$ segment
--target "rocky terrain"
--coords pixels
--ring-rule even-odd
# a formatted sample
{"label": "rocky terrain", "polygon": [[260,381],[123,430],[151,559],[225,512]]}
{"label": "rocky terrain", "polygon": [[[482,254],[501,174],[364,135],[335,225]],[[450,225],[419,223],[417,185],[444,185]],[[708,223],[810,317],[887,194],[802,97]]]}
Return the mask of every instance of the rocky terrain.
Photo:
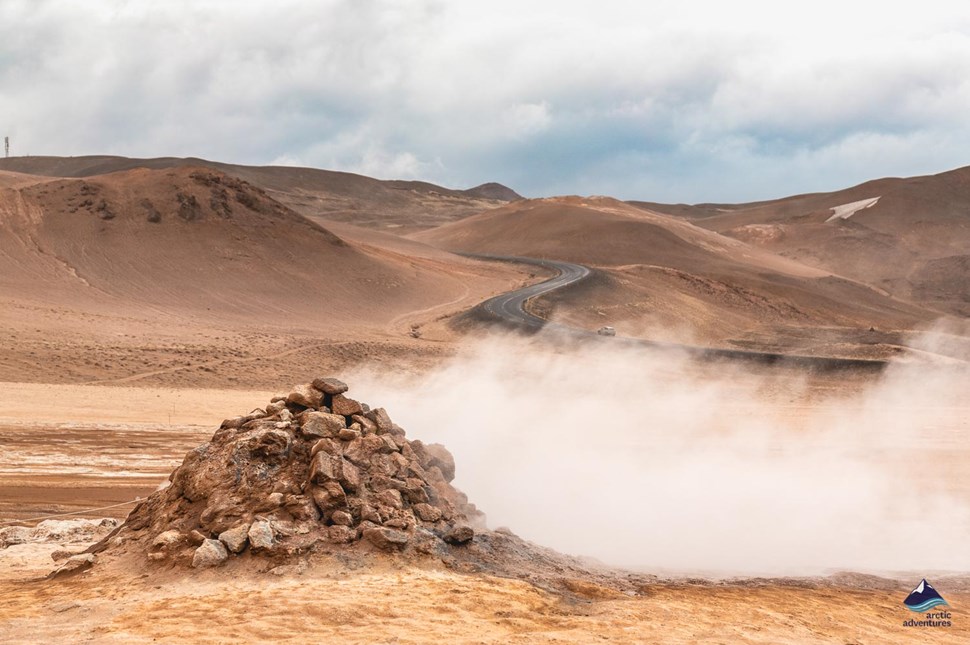
{"label": "rocky terrain", "polygon": [[51,575],[77,574],[104,560],[139,567],[161,567],[185,570],[221,567],[279,574],[299,573],[311,566],[332,567],[335,561],[373,565],[373,558],[384,556],[403,562],[527,579],[548,589],[568,590],[572,575],[628,591],[653,577],[631,575],[557,553],[521,539],[507,529],[487,530],[484,514],[452,485],[456,469],[455,460],[444,446],[407,439],[405,431],[392,421],[387,411],[349,398],[347,385],[336,378],[319,378],[274,398],[263,408],[224,421],[209,441],[190,451],[162,488],[134,507],[124,522],[96,544],[62,564]]}

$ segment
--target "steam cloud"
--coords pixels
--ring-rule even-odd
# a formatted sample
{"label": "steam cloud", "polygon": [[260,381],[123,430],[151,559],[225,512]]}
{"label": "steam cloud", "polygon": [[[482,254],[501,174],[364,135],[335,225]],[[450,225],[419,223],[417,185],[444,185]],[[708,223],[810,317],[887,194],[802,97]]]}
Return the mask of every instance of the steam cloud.
{"label": "steam cloud", "polygon": [[970,571],[970,554],[965,547],[970,521],[970,487],[956,475],[965,459],[957,452],[967,435],[969,377],[961,368],[895,367],[868,382],[832,374],[820,381],[832,394],[821,395],[798,376],[778,370],[758,373],[727,365],[699,366],[673,355],[610,347],[609,343],[565,348],[514,336],[477,343],[441,369],[420,378],[389,377],[371,369],[354,376],[355,389],[367,400],[381,401],[412,437],[445,444],[456,455],[457,483],[488,516],[490,527],[507,526],[523,537],[564,552],[594,557],[610,564],[672,572],[720,574],[811,574],[834,570],[871,571]]}

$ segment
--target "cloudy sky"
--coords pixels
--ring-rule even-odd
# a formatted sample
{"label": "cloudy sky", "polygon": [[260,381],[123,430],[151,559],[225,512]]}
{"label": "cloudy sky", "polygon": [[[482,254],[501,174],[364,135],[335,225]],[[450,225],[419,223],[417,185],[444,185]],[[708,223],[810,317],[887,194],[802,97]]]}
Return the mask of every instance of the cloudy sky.
{"label": "cloudy sky", "polygon": [[13,154],[167,156],[196,156],[236,163],[305,165],[353,171],[382,178],[419,178],[458,188],[498,180],[527,195],[594,194],[662,201],[744,201],[842,187],[880,176],[934,173],[970,163],[970,11],[964,2],[820,1],[801,3],[730,1],[325,0],[303,1],[0,0],[0,133],[11,136]]}

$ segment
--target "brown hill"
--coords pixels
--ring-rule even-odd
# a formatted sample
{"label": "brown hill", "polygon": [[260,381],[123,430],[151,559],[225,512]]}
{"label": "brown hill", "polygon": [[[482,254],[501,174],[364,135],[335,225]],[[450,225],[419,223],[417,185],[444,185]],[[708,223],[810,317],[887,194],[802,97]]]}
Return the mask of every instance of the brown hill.
{"label": "brown hill", "polygon": [[692,223],[807,264],[862,281],[892,294],[941,311],[970,315],[970,294],[963,285],[970,284],[970,166],[931,176],[879,179],[837,192],[801,195],[771,201],[732,205],[727,204],[675,205],[633,202],[644,208],[689,219]]}
{"label": "brown hill", "polygon": [[607,198],[565,198],[521,201],[410,237],[451,250],[560,259],[598,267],[594,278],[571,289],[554,293],[537,304],[570,322],[591,328],[610,323],[624,334],[674,338],[763,349],[851,355],[880,355],[894,352],[900,337],[869,332],[869,328],[906,330],[932,319],[932,314],[844,276],[803,264],[700,227],[684,219],[635,207]]}
{"label": "brown hill", "polygon": [[0,170],[54,177],[86,177],[142,168],[151,169],[166,169],[186,166],[211,168],[248,182],[267,191],[277,201],[310,218],[348,222],[359,226],[407,231],[422,230],[519,199],[519,195],[507,187],[492,183],[465,190],[454,190],[419,181],[383,181],[355,174],[308,168],[273,166],[247,166],[221,163],[193,158],[171,158],[136,159],[110,156],[85,156],[81,157],[18,157],[0,160]]}
{"label": "brown hill", "polygon": [[391,249],[379,239],[362,243],[366,229],[352,229],[357,241],[348,242],[275,200],[265,189],[209,168],[177,167],[157,170],[139,169],[75,179],[40,178],[0,172],[0,321],[8,332],[0,342],[0,378],[82,381],[110,378],[179,377],[174,383],[196,383],[215,372],[224,381],[243,383],[238,370],[245,368],[248,382],[293,378],[285,361],[265,360],[307,343],[293,337],[314,336],[321,363],[333,367],[367,356],[403,355],[416,343],[409,363],[438,348],[412,339],[408,332],[518,283],[518,274],[409,243]]}

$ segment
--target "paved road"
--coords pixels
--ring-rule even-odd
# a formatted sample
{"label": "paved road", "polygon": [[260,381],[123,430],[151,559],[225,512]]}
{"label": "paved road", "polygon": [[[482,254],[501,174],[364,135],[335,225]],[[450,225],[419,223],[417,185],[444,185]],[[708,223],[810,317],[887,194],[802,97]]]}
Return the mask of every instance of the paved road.
{"label": "paved road", "polygon": [[548,280],[496,296],[479,305],[485,312],[505,322],[535,330],[542,328],[549,321],[529,313],[525,308],[525,304],[528,300],[581,281],[590,274],[590,269],[584,266],[567,262],[512,256],[482,255],[464,254],[473,258],[528,264],[545,268],[558,272],[556,276]]}
{"label": "paved road", "polygon": [[[472,258],[534,265],[556,271],[558,275],[545,281],[496,296],[481,303],[477,308],[495,320],[531,331],[554,326],[549,321],[528,312],[524,306],[528,300],[577,283],[590,275],[590,268],[567,262],[515,256],[505,256],[486,254],[461,254]],[[882,370],[888,365],[888,361],[785,354],[753,351],[709,348],[622,337],[603,337],[592,331],[555,325],[557,333],[579,338],[594,339],[622,346],[659,348],[679,351],[699,358],[787,365],[819,370],[860,369]]]}

